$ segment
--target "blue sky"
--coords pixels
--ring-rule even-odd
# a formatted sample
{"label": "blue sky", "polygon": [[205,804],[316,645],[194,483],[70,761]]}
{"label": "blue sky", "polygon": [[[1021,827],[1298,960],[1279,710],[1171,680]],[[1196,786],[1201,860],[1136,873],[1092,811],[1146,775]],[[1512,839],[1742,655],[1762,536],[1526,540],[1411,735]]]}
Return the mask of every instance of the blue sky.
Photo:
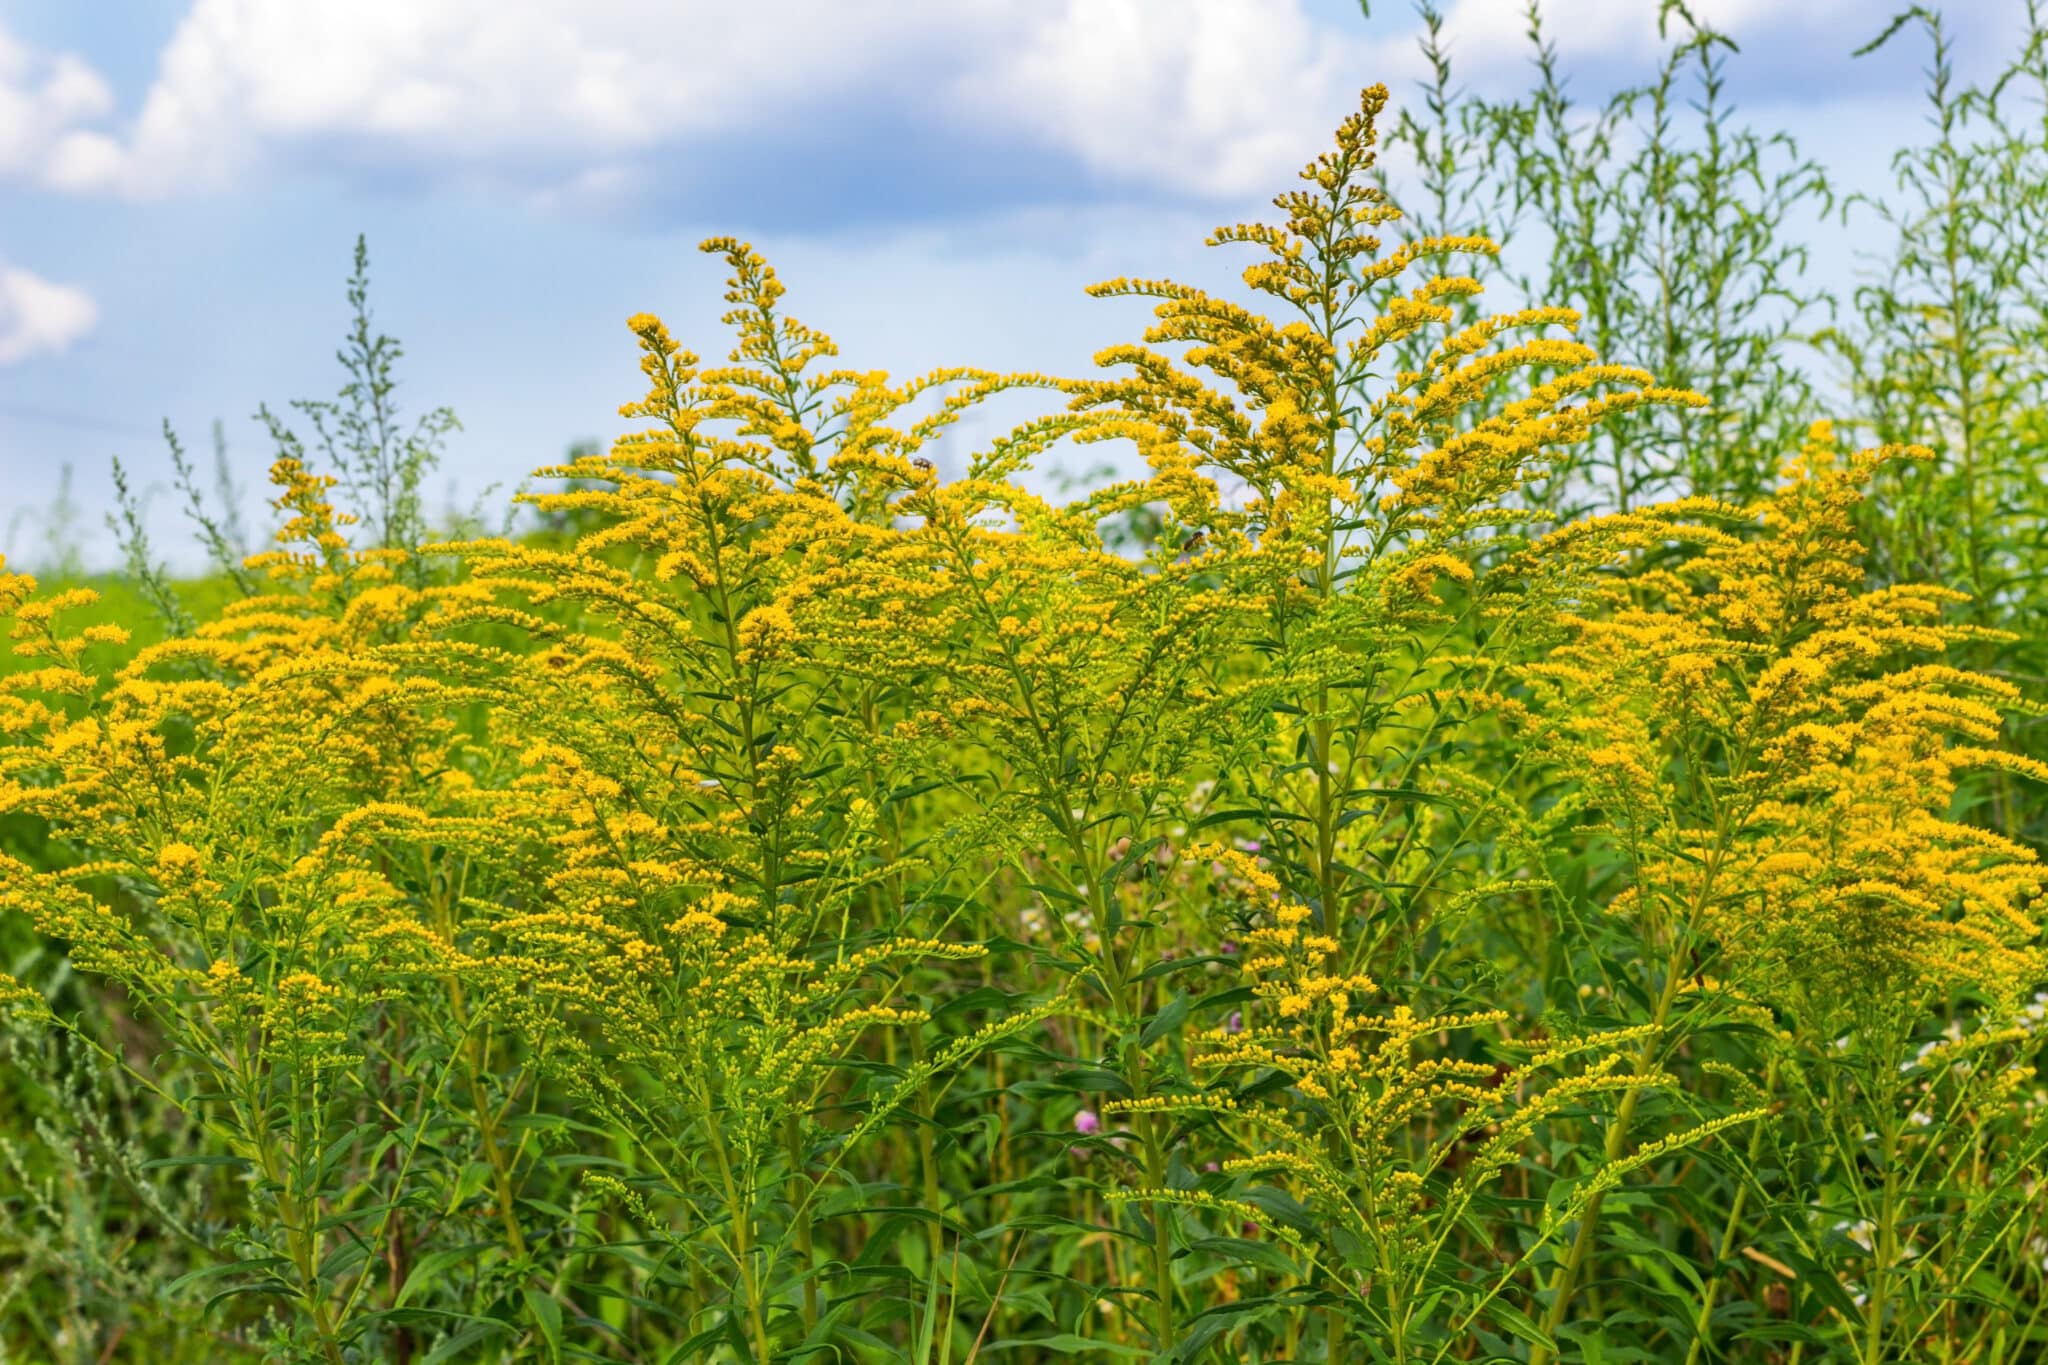
{"label": "blue sky", "polygon": [[[610,437],[638,379],[624,317],[654,310],[699,351],[721,352],[719,268],[694,250],[712,232],[747,235],[778,265],[794,312],[837,336],[849,362],[904,373],[943,363],[1080,371],[1093,350],[1136,330],[1133,306],[1083,298],[1089,281],[1124,273],[1226,281],[1232,261],[1198,246],[1208,226],[1252,212],[1314,150],[1363,84],[1385,79],[1400,98],[1420,72],[1406,0],[1379,0],[1369,22],[1351,0],[759,0],[740,6],[656,0],[0,0],[0,534],[15,557],[36,558],[42,516],[68,463],[88,514],[88,558],[107,555],[96,513],[116,453],[147,487],[168,476],[157,426],[166,416],[198,447],[220,417],[243,480],[259,493],[268,452],[249,416],[259,403],[332,393],[349,246],[369,234],[379,322],[406,342],[405,397],[415,407],[450,404],[462,421],[439,479],[465,502],[492,481],[509,485],[580,437]],[[1848,186],[1882,188],[1887,154],[1920,120],[1918,44],[1849,58],[1890,17],[1890,0],[1695,0],[1694,9],[1740,41],[1733,93],[1753,123],[1790,130]],[[1550,0],[1546,7],[1577,89],[1590,96],[1643,73],[1655,58],[1654,0]],[[1464,83],[1504,91],[1526,77],[1519,0],[1448,0],[1455,59]],[[2021,15],[2021,0],[1973,0],[1953,7],[1965,76],[1995,66]],[[1819,268],[1845,282],[1863,229],[1830,236]],[[173,559],[188,559],[161,493],[151,514]]]}

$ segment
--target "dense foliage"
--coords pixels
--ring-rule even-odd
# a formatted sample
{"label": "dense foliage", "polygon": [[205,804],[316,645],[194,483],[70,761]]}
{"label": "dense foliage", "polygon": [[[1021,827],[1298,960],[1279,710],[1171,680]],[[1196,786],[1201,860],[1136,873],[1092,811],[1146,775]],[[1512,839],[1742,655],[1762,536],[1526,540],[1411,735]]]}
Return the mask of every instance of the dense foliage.
{"label": "dense foliage", "polygon": [[[2048,1351],[2040,833],[2042,765],[2005,723],[2036,705],[2038,516],[2011,488],[2038,478],[2039,344],[2013,301],[2033,264],[1971,277],[1951,316],[1913,301],[1993,228],[1914,216],[1894,281],[1824,339],[1856,363],[1849,409],[1831,426],[1786,365],[1768,204],[1731,240],[1670,209],[1721,274],[1671,274],[1663,309],[1730,328],[1647,350],[1639,264],[1671,253],[1605,239],[1656,194],[1567,208],[1559,186],[1627,183],[1576,143],[1552,75],[1526,108],[1456,101],[1441,55],[1433,118],[1402,120],[1437,213],[1545,212],[1562,262],[1600,253],[1597,307],[1479,308],[1499,247],[1395,212],[1376,171],[1377,86],[1265,222],[1219,228],[1212,243],[1251,254],[1242,299],[1162,280],[1111,280],[1093,292],[1153,301],[1153,323],[1085,379],[948,369],[907,381],[845,366],[749,245],[706,242],[730,267],[730,360],[706,365],[649,316],[633,319],[646,385],[628,435],[543,472],[526,529],[433,537],[417,489],[453,418],[398,426],[393,346],[370,330],[359,255],[347,389],[271,423],[276,543],[253,556],[176,461],[220,574],[197,595],[164,578],[122,486],[130,571],[107,592],[0,571],[15,660],[0,678],[0,904],[13,957],[0,1135],[0,1346],[20,1360],[1213,1361],[2032,1361]],[[1058,506],[1032,491],[1032,463],[1064,443],[1130,442],[1146,473]],[[2045,150],[1940,130],[1945,142],[1901,157],[1909,192],[1939,198],[1946,165]],[[952,431],[973,404],[1023,390],[1048,411],[977,450]],[[1687,62],[1716,80],[1717,40],[1694,29],[1644,100],[1663,110]],[[1675,197],[1722,172],[1644,170]],[[1953,96],[1935,97],[1996,123],[1996,96]],[[1548,118],[1559,134],[1542,166],[1525,149]]]}

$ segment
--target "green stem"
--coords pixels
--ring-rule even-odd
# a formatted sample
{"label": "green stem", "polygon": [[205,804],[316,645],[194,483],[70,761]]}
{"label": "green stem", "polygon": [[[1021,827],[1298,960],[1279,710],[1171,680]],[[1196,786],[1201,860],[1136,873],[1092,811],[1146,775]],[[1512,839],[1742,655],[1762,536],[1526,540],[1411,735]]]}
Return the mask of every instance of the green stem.
{"label": "green stem", "polygon": [[[1696,1365],[1705,1347],[1712,1313],[1722,1284],[1721,1268],[1728,1260],[1738,1233],[1749,1187],[1747,1181],[1737,1186],[1717,1249],[1716,1256],[1695,1321],[1692,1341],[1684,1365]],[[1753,1172],[1760,1153],[1765,1124],[1753,1124],[1745,1165]],[[1774,1089],[1778,1060],[1774,1055],[1767,1067],[1764,1088],[1766,1100]]]}
{"label": "green stem", "polygon": [[817,1327],[819,1311],[818,1289],[814,1275],[814,1234],[810,1208],[812,1189],[807,1170],[801,1120],[792,1112],[785,1121],[785,1139],[790,1162],[791,1198],[795,1226],[794,1231],[801,1266],[803,1322],[807,1338]]}
{"label": "green stem", "polygon": [[263,1143],[261,1149],[266,1176],[278,1185],[279,1210],[286,1232],[291,1260],[300,1280],[300,1293],[310,1315],[324,1355],[332,1365],[344,1365],[330,1306],[320,1285],[318,1271],[319,1257],[317,1236],[308,1225],[305,1209],[287,1188],[269,1143]]}
{"label": "green stem", "polygon": [[1897,1199],[1898,1129],[1895,1121],[1887,1116],[1883,1138],[1884,1179],[1879,1212],[1879,1223],[1872,1240],[1872,1263],[1862,1359],[1864,1365],[1878,1365],[1882,1358],[1884,1318],[1890,1298],[1892,1270],[1897,1258],[1897,1238],[1896,1229]]}
{"label": "green stem", "polygon": [[[1565,1319],[1580,1277],[1593,1251],[1606,1190],[1599,1190],[1587,1202],[1566,1259],[1553,1279],[1551,1303],[1542,1324],[1544,1335],[1552,1338]],[[1644,1039],[1636,1060],[1636,1072],[1642,1075],[1654,1061],[1662,1040],[1662,1031],[1678,993],[1683,961],[1682,951],[1675,947],[1665,969],[1665,981],[1650,1020],[1651,1030]],[[1611,1164],[1620,1158],[1625,1147],[1635,1108],[1644,1087],[1632,1086],[1624,1091],[1604,1144],[1604,1163]],[[1552,1358],[1551,1350],[1540,1344],[1532,1346],[1529,1365],[1546,1365]]]}
{"label": "green stem", "polygon": [[[916,1101],[916,1111],[918,1115],[918,1148],[926,1209],[933,1217],[927,1224],[927,1241],[930,1271],[935,1274],[938,1261],[943,1253],[943,1229],[939,1221],[942,1204],[941,1185],[934,1140],[935,1106],[930,1080],[928,1075],[920,1084]],[[922,1029],[913,1027],[909,1032],[912,1068],[921,1070],[926,1060],[926,1049]]]}
{"label": "green stem", "polygon": [[[1171,1350],[1178,1338],[1177,1320],[1171,1263],[1172,1256],[1170,1206],[1156,1203],[1152,1208],[1151,1273],[1156,1299],[1155,1327],[1161,1352]],[[1124,1074],[1135,1101],[1143,1102],[1150,1094],[1150,1080],[1144,1054],[1135,1031],[1140,1008],[1137,1002],[1124,1002],[1126,1040],[1122,1056]],[[1142,1115],[1146,1188],[1156,1190],[1167,1188],[1166,1115]],[[1121,1003],[1127,992],[1125,975],[1120,968],[1116,970],[1115,991]],[[1112,966],[1116,966],[1114,947],[1107,945]],[[1135,988],[1142,993],[1142,983]]]}
{"label": "green stem", "polygon": [[732,1251],[739,1273],[749,1330],[754,1340],[759,1365],[772,1365],[773,1353],[761,1299],[760,1286],[753,1255],[751,1202],[742,1200],[726,1145],[713,1125],[711,1144],[726,1198],[733,1239]]}
{"label": "green stem", "polygon": [[[1152,1274],[1158,1296],[1157,1323],[1160,1351],[1171,1351],[1178,1342],[1177,1315],[1171,1266],[1172,1250],[1171,1205],[1159,1204],[1152,1209]],[[1149,1115],[1146,1136],[1147,1181],[1150,1188],[1165,1189],[1167,1181],[1167,1153],[1164,1138],[1168,1121],[1165,1115]]]}

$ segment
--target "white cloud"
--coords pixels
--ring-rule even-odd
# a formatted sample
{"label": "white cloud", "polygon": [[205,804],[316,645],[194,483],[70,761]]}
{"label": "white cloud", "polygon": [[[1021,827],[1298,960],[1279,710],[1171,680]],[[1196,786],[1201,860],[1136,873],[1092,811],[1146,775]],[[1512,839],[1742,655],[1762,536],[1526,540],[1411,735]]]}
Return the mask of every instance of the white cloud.
{"label": "white cloud", "polygon": [[67,154],[66,147],[81,125],[107,116],[114,108],[114,94],[105,80],[85,62],[73,54],[43,55],[31,50],[0,27],[0,176],[21,178],[39,184],[58,184]]}
{"label": "white cloud", "polygon": [[[899,133],[974,130],[1075,158],[1108,181],[1205,194],[1266,187],[1305,156],[1375,69],[1360,62],[1363,41],[1315,25],[1295,0],[900,0],[884,5],[762,0],[744,5],[684,5],[665,0],[302,0],[196,0],[160,56],[156,77],[124,131],[107,129],[105,83],[67,57],[81,93],[40,120],[34,175],[55,188],[151,197],[226,183],[277,164],[505,181],[556,194],[591,176],[610,185],[672,150],[692,150],[720,137],[790,151],[819,133],[885,116]],[[762,168],[762,174],[803,175],[801,164]],[[23,168],[0,156],[0,173]]]}
{"label": "white cloud", "polygon": [[196,0],[167,45],[132,128],[118,141],[101,136],[79,141],[66,165],[72,186],[149,196],[229,182],[252,167],[272,163],[494,175],[531,182],[568,181],[601,163],[671,145],[757,129],[778,132],[796,104],[815,109],[890,54],[911,54],[961,27],[942,0],[878,7],[789,3],[701,6],[658,0],[588,0],[575,6],[518,0]]}
{"label": "white cloud", "polygon": [[[687,171],[756,158],[749,175],[802,179],[804,151],[829,143],[835,156],[856,156],[848,130],[940,146],[969,145],[999,157],[1026,148],[1079,163],[1103,184],[1227,198],[1281,187],[1368,81],[1385,80],[1401,96],[1421,70],[1409,22],[1366,28],[1309,16],[1301,0],[762,0],[728,5],[635,0],[192,0],[130,116],[115,127],[108,84],[76,56],[38,57],[0,33],[0,172],[62,190],[147,198],[236,183],[279,168],[509,185],[544,202],[630,199],[636,187],[674,186]],[[1448,0],[1446,30],[1461,85],[1518,87],[1528,76],[1523,0]],[[1661,47],[1650,0],[1549,0],[1549,31],[1567,61],[1634,60]],[[1832,32],[1866,0],[1692,0],[1697,14],[1736,35]]]}
{"label": "white cloud", "polygon": [[1153,0],[1039,0],[1001,48],[976,53],[985,65],[956,77],[949,92],[961,111],[1024,130],[1044,144],[1075,156],[1106,180],[1228,196],[1283,187],[1284,178],[1326,142],[1328,131],[1353,107],[1359,86],[1391,74],[1360,37],[1317,28],[1292,0],[1181,0],[1164,6]]}
{"label": "white cloud", "polygon": [[98,321],[98,308],[90,296],[77,288],[48,281],[24,269],[0,264],[0,367],[19,363],[39,354],[61,352],[90,332]]}

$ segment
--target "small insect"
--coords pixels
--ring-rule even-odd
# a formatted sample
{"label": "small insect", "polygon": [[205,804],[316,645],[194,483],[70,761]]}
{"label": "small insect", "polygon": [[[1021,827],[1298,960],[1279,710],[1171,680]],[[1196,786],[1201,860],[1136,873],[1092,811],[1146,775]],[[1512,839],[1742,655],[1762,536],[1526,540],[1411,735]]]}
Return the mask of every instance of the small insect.
{"label": "small insect", "polygon": [[1207,532],[1198,530],[1191,535],[1182,543],[1180,550],[1181,554],[1189,555],[1200,554],[1207,542]]}
{"label": "small insect", "polygon": [[913,467],[921,472],[930,473],[934,471],[933,462],[927,458],[919,456],[912,459],[911,463]]}

